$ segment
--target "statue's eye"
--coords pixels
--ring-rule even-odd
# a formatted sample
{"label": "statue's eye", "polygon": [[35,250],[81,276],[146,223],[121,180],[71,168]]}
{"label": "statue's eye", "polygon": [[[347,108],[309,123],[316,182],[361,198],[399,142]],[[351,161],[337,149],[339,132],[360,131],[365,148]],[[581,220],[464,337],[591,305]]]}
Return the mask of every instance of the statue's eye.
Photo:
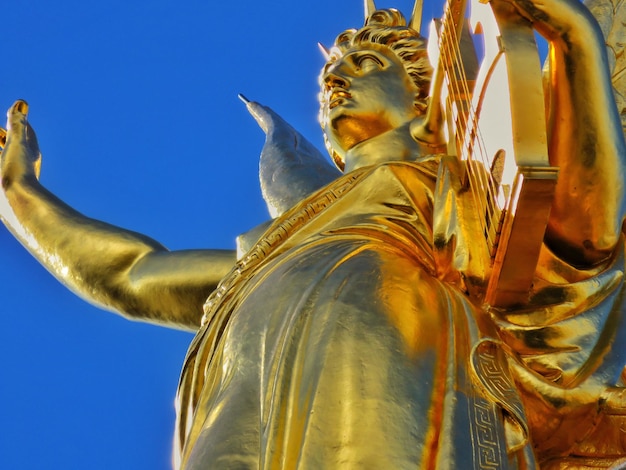
{"label": "statue's eye", "polygon": [[358,57],[356,62],[358,67],[363,71],[368,71],[377,69],[381,69],[383,67],[383,63],[380,59],[373,55],[365,54]]}

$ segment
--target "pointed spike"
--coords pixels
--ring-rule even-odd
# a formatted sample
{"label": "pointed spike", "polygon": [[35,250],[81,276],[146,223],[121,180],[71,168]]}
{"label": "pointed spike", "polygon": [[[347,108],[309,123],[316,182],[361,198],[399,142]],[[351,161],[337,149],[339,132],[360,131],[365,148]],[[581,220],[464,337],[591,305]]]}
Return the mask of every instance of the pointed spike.
{"label": "pointed spike", "polygon": [[413,29],[417,32],[420,33],[421,24],[422,20],[423,8],[423,0],[415,0],[415,2],[413,10],[410,21],[408,26]]}
{"label": "pointed spike", "polygon": [[367,21],[368,18],[376,11],[376,7],[374,1],[375,0],[364,0],[365,20]]}
{"label": "pointed spike", "polygon": [[330,58],[330,50],[325,46],[322,43],[318,42],[318,46],[325,60],[328,61]]}
{"label": "pointed spike", "polygon": [[239,93],[238,96],[239,99],[246,105],[250,103],[250,101],[246,96],[241,93]]}

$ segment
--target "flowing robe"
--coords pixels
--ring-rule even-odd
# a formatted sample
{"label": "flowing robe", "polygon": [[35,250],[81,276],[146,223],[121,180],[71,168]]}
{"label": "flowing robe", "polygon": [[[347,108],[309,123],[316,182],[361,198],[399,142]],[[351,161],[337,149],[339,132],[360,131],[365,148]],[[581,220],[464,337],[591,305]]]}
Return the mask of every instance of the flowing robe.
{"label": "flowing robe", "polygon": [[[616,303],[622,288],[623,259],[618,255],[609,265],[590,273],[574,272],[543,249],[537,287],[526,310],[495,312],[482,307],[479,294],[482,280],[473,275],[481,261],[466,248],[471,239],[481,235],[470,219],[472,201],[463,201],[447,181],[440,159],[434,157],[419,163],[391,163],[355,170],[322,189],[279,217],[206,302],[204,323],[189,350],[182,373],[178,396],[177,464],[188,470],[207,468],[474,468],[532,468],[537,462],[528,436],[545,424],[540,415],[527,416],[523,404],[536,399],[554,416],[577,400],[550,401],[551,388],[593,383],[588,394],[596,408],[579,415],[595,424],[599,395],[609,386],[616,384],[624,361],[613,344],[624,331]],[[549,432],[557,433],[564,421],[554,418]],[[547,389],[537,394],[537,382]],[[585,330],[574,333],[582,323]]]}

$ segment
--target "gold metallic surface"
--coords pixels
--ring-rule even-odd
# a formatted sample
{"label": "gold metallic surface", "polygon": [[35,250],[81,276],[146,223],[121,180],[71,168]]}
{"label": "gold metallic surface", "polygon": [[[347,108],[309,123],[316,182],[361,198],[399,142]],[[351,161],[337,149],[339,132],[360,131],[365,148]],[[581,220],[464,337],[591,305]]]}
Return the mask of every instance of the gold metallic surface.
{"label": "gold metallic surface", "polygon": [[[471,4],[470,29],[464,28],[464,3],[454,0],[431,32],[429,64],[425,42],[396,10],[376,10],[372,1],[365,1],[366,26],[339,35],[320,77],[320,120],[331,156],[345,174],[338,174],[312,145],[269,108],[241,97],[267,136],[261,157],[260,182],[273,221],[240,236],[238,253],[217,250],[169,251],[153,239],[82,216],[50,193],[37,182],[41,157],[25,101],[17,101],[9,111],[7,129],[0,132],[2,188],[0,218],[25,247],[63,283],[87,300],[128,317],[197,331],[184,363],[178,392],[174,466],[188,470],[211,468],[388,468],[392,469],[621,468],[626,458],[626,325],[624,293],[624,175],[626,151],[620,113],[621,53],[607,58],[603,30],[610,48],[618,44],[624,19],[620,9],[598,0],[591,4],[601,23],[577,0],[521,0]],[[542,79],[533,33],[539,31],[550,44],[547,75]],[[472,45],[479,41],[484,45],[479,61]]]}

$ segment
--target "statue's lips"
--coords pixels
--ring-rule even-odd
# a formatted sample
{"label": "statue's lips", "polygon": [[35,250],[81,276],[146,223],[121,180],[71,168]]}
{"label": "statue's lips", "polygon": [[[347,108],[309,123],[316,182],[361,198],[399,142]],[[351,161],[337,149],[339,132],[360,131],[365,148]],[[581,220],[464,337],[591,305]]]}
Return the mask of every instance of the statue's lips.
{"label": "statue's lips", "polygon": [[351,98],[351,94],[347,91],[341,88],[336,88],[336,87],[331,90],[330,94],[329,103],[329,109],[332,109],[343,102],[345,100]]}

